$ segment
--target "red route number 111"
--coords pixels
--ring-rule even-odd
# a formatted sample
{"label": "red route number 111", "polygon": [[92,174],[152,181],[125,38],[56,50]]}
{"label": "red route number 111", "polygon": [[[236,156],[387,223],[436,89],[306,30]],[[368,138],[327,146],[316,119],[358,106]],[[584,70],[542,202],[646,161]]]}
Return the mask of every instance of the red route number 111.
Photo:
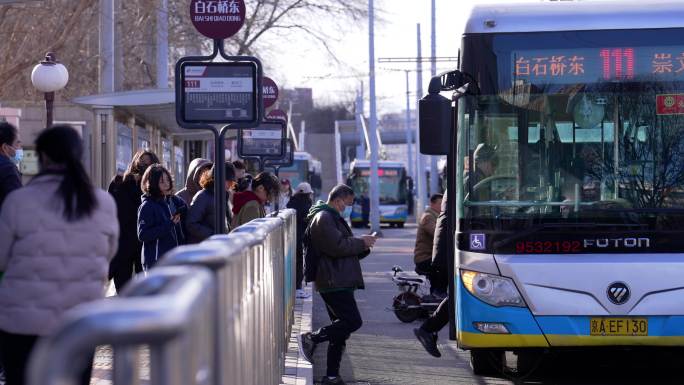
{"label": "red route number 111", "polygon": [[603,76],[604,80],[619,79],[634,79],[634,48],[614,48],[612,49],[600,49],[600,55],[602,59]]}

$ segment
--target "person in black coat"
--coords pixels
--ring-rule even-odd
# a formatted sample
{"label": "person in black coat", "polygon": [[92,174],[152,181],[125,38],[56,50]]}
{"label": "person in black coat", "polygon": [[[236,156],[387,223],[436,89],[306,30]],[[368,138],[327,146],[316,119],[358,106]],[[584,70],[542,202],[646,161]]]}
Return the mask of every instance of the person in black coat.
{"label": "person in black coat", "polygon": [[140,150],[134,156],[123,176],[115,175],[107,190],[114,198],[117,205],[117,213],[120,229],[120,235],[117,253],[109,264],[109,278],[113,279],[117,292],[121,291],[125,284],[132,278],[133,274],[142,272],[141,256],[142,244],[138,238],[137,230],[138,210],[141,204],[141,197],[143,193],[140,185],[143,174],[150,165],[159,162],[158,156],[147,150]]}
{"label": "person in black coat", "polygon": [[138,238],[143,244],[141,259],[143,270],[147,271],[154,266],[165,253],[184,243],[184,236],[181,223],[181,215],[188,208],[182,199],[173,195],[173,182],[169,171],[159,164],[154,164],[147,169],[141,181],[141,186],[143,190],[142,203],[138,210],[137,231]]}
{"label": "person in black coat", "polygon": [[303,298],[309,297],[302,289],[302,281],[304,277],[303,270],[303,236],[308,224],[307,216],[313,203],[313,196],[314,192],[309,183],[301,182],[297,187],[294,194],[287,204],[287,208],[296,210],[297,224],[297,236],[296,243],[297,247],[296,258],[296,280],[297,298]]}
{"label": "person in black coat", "polygon": [[0,124],[0,209],[5,199],[9,193],[22,186],[19,172],[16,164],[20,162],[23,155],[23,151],[21,147],[21,141],[18,134],[18,130],[11,124],[4,122]]}
{"label": "person in black coat", "polygon": [[[215,230],[214,226],[216,211],[214,197],[214,187],[215,181],[214,166],[205,170],[201,176],[199,184],[203,188],[194,197],[190,206],[186,223],[188,234],[188,243],[198,243],[206,239],[215,234]],[[224,189],[226,193],[235,185],[235,170],[231,162],[224,163],[225,176]]]}

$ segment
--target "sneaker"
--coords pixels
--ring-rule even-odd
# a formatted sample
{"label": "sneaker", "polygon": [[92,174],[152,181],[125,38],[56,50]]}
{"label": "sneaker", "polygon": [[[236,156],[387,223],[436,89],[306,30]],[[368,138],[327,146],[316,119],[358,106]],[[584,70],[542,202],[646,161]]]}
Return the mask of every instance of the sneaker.
{"label": "sneaker", "polygon": [[305,299],[310,297],[311,295],[304,290],[302,289],[297,289],[296,292],[296,298],[301,299]]}
{"label": "sneaker", "polygon": [[313,363],[313,357],[316,346],[316,343],[312,340],[311,336],[311,332],[301,334],[298,338],[298,345],[300,354],[310,363]]}
{"label": "sneaker", "polygon": [[421,328],[414,329],[414,333],[416,337],[423,346],[427,352],[431,355],[435,357],[441,357],[441,354],[438,349],[436,343],[437,339],[437,335],[429,332]]}
{"label": "sneaker", "polygon": [[345,385],[345,383],[342,379],[340,375],[335,377],[324,376],[321,381],[321,385]]}

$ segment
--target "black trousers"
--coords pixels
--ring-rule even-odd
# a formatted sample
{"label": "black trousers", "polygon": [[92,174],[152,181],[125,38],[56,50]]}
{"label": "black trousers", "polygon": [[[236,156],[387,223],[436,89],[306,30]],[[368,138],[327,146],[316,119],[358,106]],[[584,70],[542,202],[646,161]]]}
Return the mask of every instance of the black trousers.
{"label": "black trousers", "polygon": [[117,293],[121,292],[126,283],[131,280],[134,275],[143,272],[141,257],[139,253],[136,255],[117,255],[111,260],[109,268],[109,278],[114,280]]}
{"label": "black trousers", "polygon": [[303,267],[303,249],[302,244],[298,242],[297,248],[296,259],[296,289],[302,289],[302,282],[304,278]]}
{"label": "black trousers", "polygon": [[[31,353],[38,339],[38,336],[7,333],[0,329],[0,361],[5,370],[6,381],[6,385],[23,385],[27,383],[26,371]],[[94,354],[90,354],[87,365],[82,372],[80,383],[86,385],[90,383],[92,368],[92,363]]]}
{"label": "black trousers", "polygon": [[427,319],[425,320],[421,326],[421,328],[431,333],[436,333],[444,327],[449,324],[449,312],[448,305],[449,297],[445,297],[442,301],[435,312]]}
{"label": "black trousers", "polygon": [[354,331],[358,330],[362,325],[362,320],[355,300],[353,291],[337,291],[339,292],[320,293],[325,303],[332,324],[323,327],[311,335],[315,343],[328,342],[327,359],[327,376],[338,376],[342,356],[346,345],[346,341]]}

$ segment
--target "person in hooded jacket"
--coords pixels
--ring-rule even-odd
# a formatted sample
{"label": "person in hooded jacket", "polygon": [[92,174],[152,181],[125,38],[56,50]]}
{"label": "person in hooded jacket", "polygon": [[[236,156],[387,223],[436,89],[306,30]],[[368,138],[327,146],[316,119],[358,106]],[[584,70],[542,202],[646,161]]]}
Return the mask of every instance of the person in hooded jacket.
{"label": "person in hooded jacket", "polygon": [[296,261],[296,294],[297,298],[307,298],[308,296],[302,289],[302,281],[304,277],[303,272],[303,236],[308,224],[307,216],[312,205],[314,192],[309,183],[301,182],[297,187],[294,194],[287,204],[287,208],[296,209],[297,227],[297,231],[296,244],[297,248]]}
{"label": "person in hooded jacket", "polygon": [[185,187],[177,192],[176,195],[184,200],[186,204],[190,205],[195,195],[202,189],[199,183],[203,172],[212,167],[213,163],[207,159],[201,158],[195,158],[189,163],[185,186]]}
{"label": "person in hooded jacket", "polygon": [[[195,195],[191,204],[188,216],[188,221],[189,243],[198,243],[206,239],[215,234],[215,230],[214,225],[216,212],[214,196],[215,174],[213,166],[209,169],[205,170],[200,179],[200,183],[202,190]],[[224,163],[225,176],[224,191],[229,191],[235,183],[235,170],[231,162]]]}
{"label": "person in hooded jacket", "polygon": [[331,323],[314,332],[308,332],[300,335],[298,339],[300,352],[307,361],[313,362],[313,354],[318,344],[328,341],[326,376],[321,380],[322,385],[344,385],[339,372],[341,359],[349,336],[362,326],[362,319],[354,295],[355,290],[364,288],[364,283],[360,260],[368,255],[377,238],[373,235],[363,235],[357,238],[353,234],[343,215],[347,208],[351,208],[354,200],[354,191],[347,185],[338,185],[330,191],[327,202],[320,201],[309,211],[310,241],[318,256],[315,278],[315,286],[325,303]]}
{"label": "person in hooded jacket", "polygon": [[[94,187],[81,162],[84,148],[80,135],[73,127],[59,124],[41,132],[35,141],[40,171],[26,186],[10,193],[0,214],[0,269],[6,272],[0,284],[0,359],[6,371],[8,385],[24,385],[27,363],[34,346],[39,338],[55,332],[65,313],[76,306],[103,297],[109,262],[116,252],[119,233],[114,199],[104,191]],[[84,361],[74,360],[73,365],[81,364],[79,384],[89,384],[91,375],[92,354]]]}
{"label": "person in hooded jacket", "polygon": [[152,152],[148,150],[138,150],[123,175],[116,175],[109,184],[108,191],[114,198],[117,208],[117,217],[120,228],[118,251],[110,263],[109,270],[109,280],[113,279],[118,293],[134,275],[143,271],[140,257],[142,248],[142,244],[138,239],[136,231],[138,215],[138,211],[141,201],[142,190],[140,186],[142,177],[146,170],[151,164],[159,163],[158,157]]}
{"label": "person in hooded jacket", "polygon": [[280,183],[277,177],[269,172],[262,172],[253,179],[251,186],[251,191],[243,191],[235,194],[233,200],[233,211],[234,215],[233,219],[232,228],[236,228],[254,219],[266,217],[266,213],[264,205],[271,199],[277,199],[280,187]]}
{"label": "person in hooded jacket", "polygon": [[184,243],[184,236],[181,224],[182,211],[188,210],[182,199],[173,195],[173,182],[170,172],[160,164],[155,164],[148,167],[143,177],[141,183],[144,194],[141,199],[142,203],[138,211],[137,232],[138,238],[143,244],[141,259],[144,271],[147,271],[155,265],[158,260],[162,258],[165,253]]}

